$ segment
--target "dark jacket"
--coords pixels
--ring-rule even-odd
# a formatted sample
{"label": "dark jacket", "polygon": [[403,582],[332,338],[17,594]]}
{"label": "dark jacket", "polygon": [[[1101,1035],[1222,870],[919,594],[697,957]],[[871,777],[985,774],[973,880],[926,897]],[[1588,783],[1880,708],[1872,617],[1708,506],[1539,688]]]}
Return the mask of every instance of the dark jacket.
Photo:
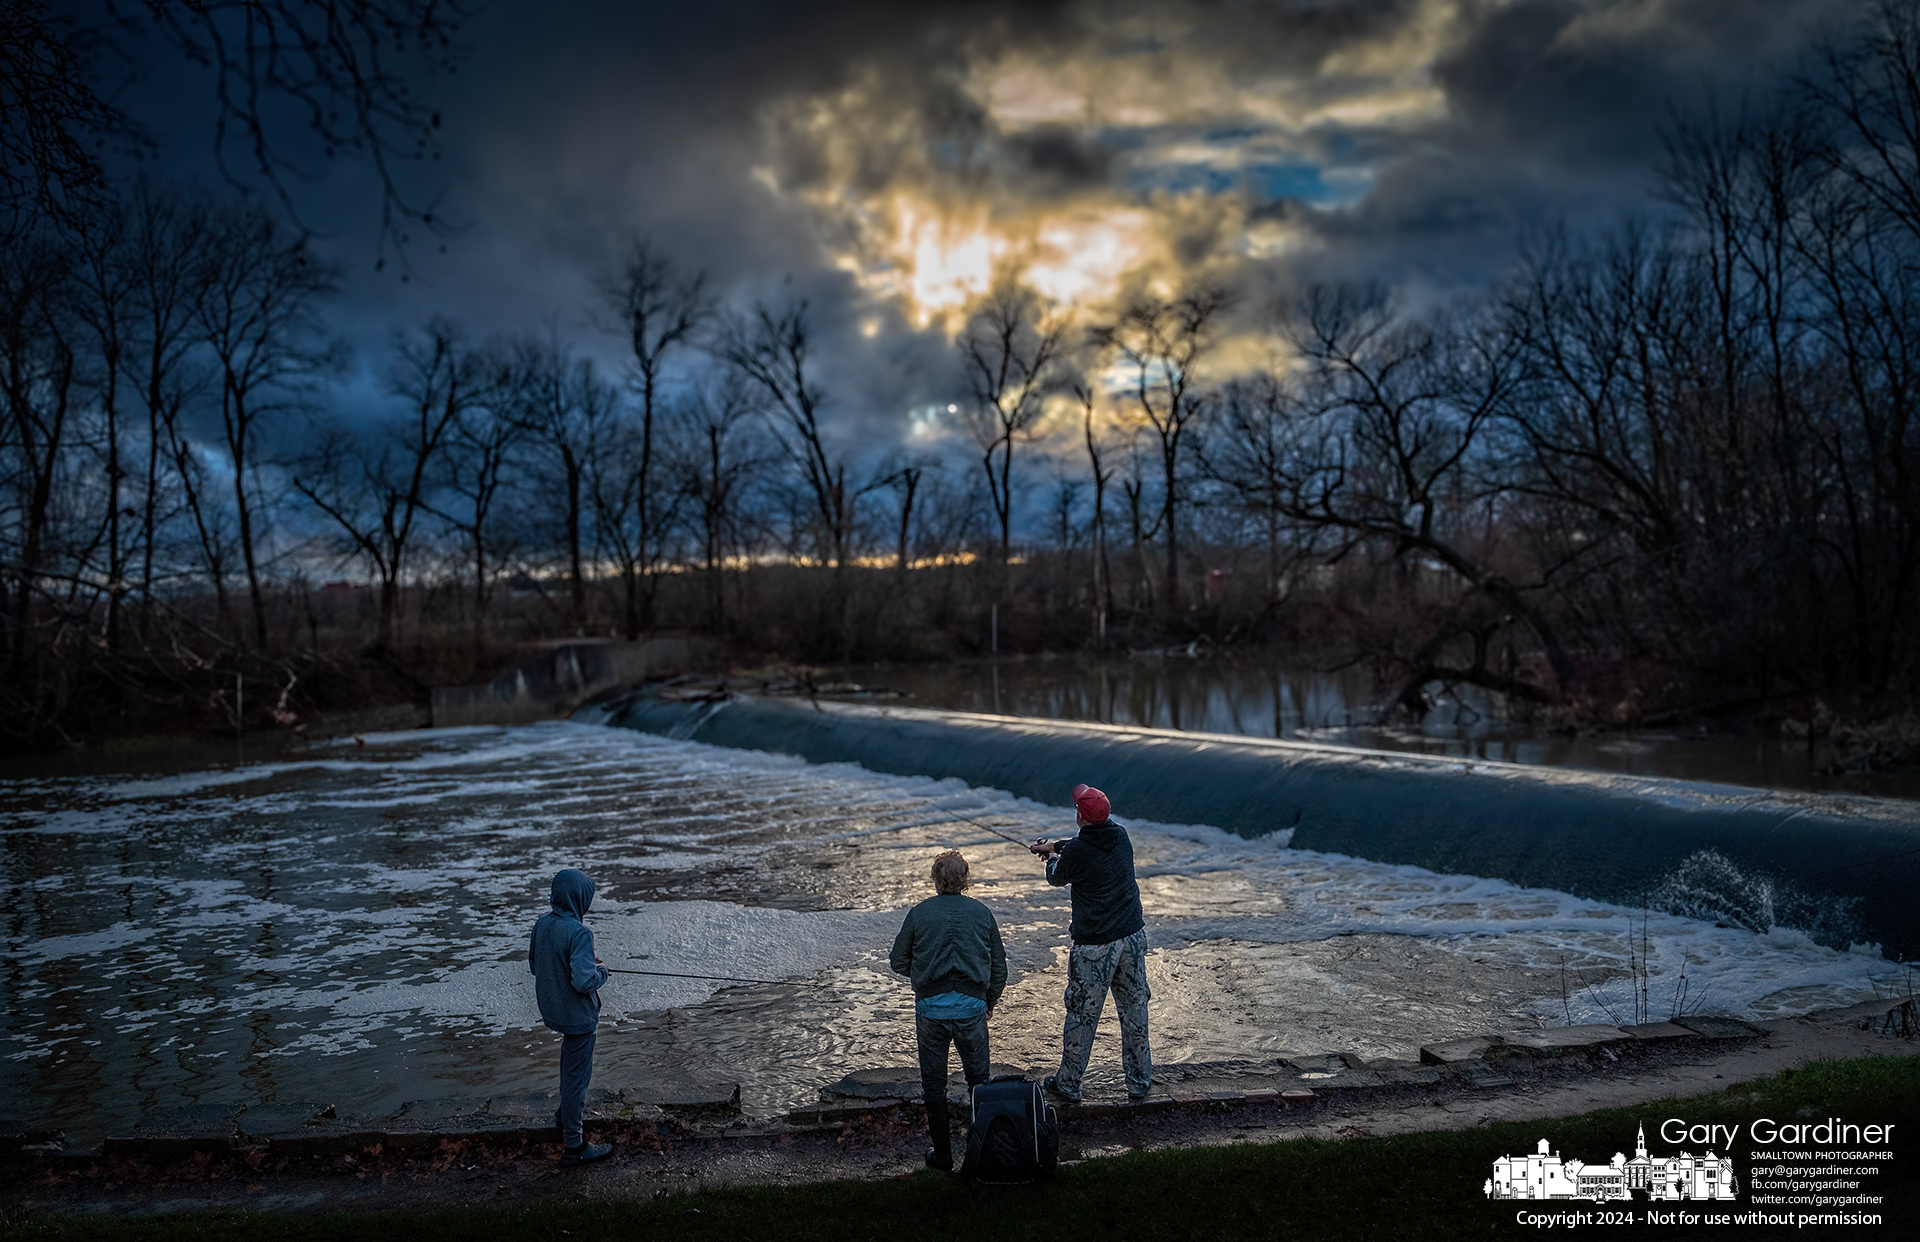
{"label": "dark jacket", "polygon": [[543,1022],[561,1034],[581,1035],[593,1032],[597,1027],[600,1002],[596,991],[610,978],[606,969],[596,963],[593,936],[581,920],[590,907],[594,889],[592,881],[580,871],[568,869],[557,873],[552,883],[551,912],[538,919],[530,937],[529,966],[536,979],[536,997]]}
{"label": "dark jacket", "polygon": [[1006,983],[1006,958],[996,919],[981,902],[960,894],[944,894],[927,899],[909,911],[890,952],[890,966],[895,973],[909,976],[917,1000],[954,991],[983,1000],[990,1008],[996,1005]]}
{"label": "dark jacket", "polygon": [[1049,856],[1046,866],[1047,881],[1054,886],[1071,886],[1072,917],[1069,934],[1076,944],[1101,945],[1130,936],[1145,926],[1138,886],[1134,875],[1132,846],[1125,830],[1110,821],[1081,827],[1076,837],[1064,843],[1059,853]]}

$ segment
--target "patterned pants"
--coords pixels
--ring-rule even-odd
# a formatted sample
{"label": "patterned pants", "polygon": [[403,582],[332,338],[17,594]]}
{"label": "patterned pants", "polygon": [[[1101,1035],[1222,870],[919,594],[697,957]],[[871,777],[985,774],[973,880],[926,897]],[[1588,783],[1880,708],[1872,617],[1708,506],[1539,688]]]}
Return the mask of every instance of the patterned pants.
{"label": "patterned pants", "polygon": [[1063,1035],[1063,1055],[1057,1081],[1062,1093],[1077,1098],[1108,991],[1112,992],[1122,1033],[1122,1061],[1129,1095],[1146,1096],[1152,1084],[1152,1065],[1149,1045],[1147,1006],[1150,996],[1145,967],[1146,935],[1144,929],[1120,940],[1100,945],[1073,945],[1069,954]]}

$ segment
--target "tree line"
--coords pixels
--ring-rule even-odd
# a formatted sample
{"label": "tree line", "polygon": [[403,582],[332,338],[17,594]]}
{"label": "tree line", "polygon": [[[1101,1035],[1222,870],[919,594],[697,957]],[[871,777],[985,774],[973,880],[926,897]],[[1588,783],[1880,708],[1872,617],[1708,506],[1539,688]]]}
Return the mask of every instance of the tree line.
{"label": "tree line", "polygon": [[[972,306],[955,333],[948,432],[927,447],[869,448],[843,428],[851,394],[823,381],[817,312],[803,300],[731,300],[661,246],[638,240],[594,284],[599,350],[552,329],[478,338],[447,317],[399,330],[380,361],[378,408],[349,408],[353,373],[325,318],[343,275],[283,214],[248,198],[143,182],[9,229],[0,263],[0,625],[5,731],[17,744],[89,731],[104,711],[232,718],[231,675],[278,687],[249,701],[286,719],[353,694],[477,673],[528,638],[698,629],[750,653],[820,661],[1241,642],[1282,643],[1377,670],[1384,704],[1422,712],[1434,684],[1476,684],[1523,706],[1631,721],[1816,695],[1889,712],[1912,695],[1920,514],[1916,271],[1920,271],[1920,7],[1889,0],[1861,33],[1820,47],[1770,92],[1672,121],[1652,210],[1595,236],[1540,231],[1498,281],[1417,307],[1369,284],[1311,284],[1269,307],[1216,283],[1138,292],[1100,314],[1051,306],[1011,274]],[[1233,371],[1222,342],[1256,330],[1273,365]]]}

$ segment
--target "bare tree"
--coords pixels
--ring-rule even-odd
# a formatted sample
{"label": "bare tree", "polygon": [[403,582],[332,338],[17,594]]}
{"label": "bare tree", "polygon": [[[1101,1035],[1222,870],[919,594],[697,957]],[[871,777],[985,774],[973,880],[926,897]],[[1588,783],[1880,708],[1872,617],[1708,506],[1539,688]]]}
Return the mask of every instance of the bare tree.
{"label": "bare tree", "polygon": [[[1285,321],[1284,333],[1307,369],[1319,425],[1302,433],[1280,496],[1280,511],[1293,520],[1341,532],[1353,541],[1382,541],[1398,559],[1415,554],[1434,559],[1500,608],[1522,618],[1539,641],[1563,694],[1573,684],[1572,666],[1550,621],[1524,588],[1470,554],[1448,529],[1449,508],[1471,499],[1466,473],[1516,382],[1515,345],[1488,324],[1461,319],[1446,325],[1402,321],[1379,288],[1346,285],[1309,287]],[[1477,641],[1474,667],[1446,671],[1445,676],[1535,698],[1552,698],[1551,693],[1485,669],[1485,637]],[[1415,657],[1403,699],[1438,672],[1433,663],[1445,627]]]}
{"label": "bare tree", "polygon": [[630,350],[631,385],[639,405],[640,428],[631,478],[612,490],[623,494],[618,511],[631,515],[635,527],[629,539],[620,521],[615,528],[625,586],[625,629],[629,640],[652,626],[655,564],[675,489],[656,489],[653,482],[657,415],[670,354],[687,344],[712,312],[704,272],[682,273],[646,239],[633,242],[615,270],[601,277],[600,292]]}
{"label": "bare tree", "polygon": [[4,482],[8,493],[8,577],[11,581],[7,638],[13,679],[24,684],[33,652],[33,601],[50,558],[50,539],[57,483],[63,470],[75,412],[79,364],[68,327],[60,321],[72,271],[68,257],[41,235],[13,238],[0,265],[0,389],[6,402]]}
{"label": "bare tree", "polygon": [[806,301],[800,300],[777,312],[762,302],[748,315],[725,315],[715,348],[719,357],[755,387],[763,400],[776,441],[801,477],[817,523],[820,557],[838,569],[844,569],[853,535],[857,495],[847,487],[847,460],[828,445],[822,416],[827,396],[812,377],[812,341]]}
{"label": "bare tree", "polygon": [[500,529],[500,505],[512,482],[516,451],[528,432],[526,426],[512,417],[508,407],[514,379],[511,359],[504,346],[494,343],[479,347],[474,354],[482,392],[463,405],[453,425],[441,459],[442,483],[435,491],[447,493],[434,510],[465,540],[473,575],[472,642],[481,651],[490,644],[490,615],[495,582],[510,537]]}
{"label": "bare tree", "polygon": [[84,16],[34,0],[9,0],[0,7],[0,212],[18,220],[32,213],[83,214],[111,196],[97,150],[108,141],[146,151],[155,145],[145,129],[94,84],[129,71],[134,74],[170,59],[211,70],[214,84],[212,150],[226,178],[241,187],[256,179],[281,199],[290,217],[297,215],[290,183],[316,181],[323,166],[345,154],[368,162],[380,187],[379,256],[405,251],[413,227],[444,237],[454,231],[438,208],[438,192],[419,184],[425,167],[437,160],[442,116],[421,87],[422,81],[457,69],[460,33],[480,7],[465,0],[200,0],[187,4],[104,5]]}
{"label": "bare tree", "polygon": [[584,634],[590,623],[585,560],[593,498],[592,484],[600,467],[599,456],[608,449],[616,403],[615,393],[598,375],[591,361],[577,356],[550,332],[544,337],[523,337],[515,347],[510,409],[542,459],[535,471],[546,476],[548,502],[558,510],[560,546],[566,563],[569,585],[568,622],[576,634]]}
{"label": "bare tree", "polygon": [[897,515],[894,562],[897,571],[904,573],[912,563],[912,540],[915,506],[929,466],[925,460],[916,458],[897,463],[889,462],[876,472],[880,486],[894,493]]}
{"label": "bare tree", "polygon": [[192,364],[196,319],[212,268],[205,250],[213,238],[210,208],[203,197],[176,187],[161,188],[144,182],[136,186],[128,205],[130,235],[128,261],[133,271],[134,330],[130,382],[145,412],[143,477],[139,540],[140,631],[143,637],[148,634],[154,606],[155,569],[168,489],[163,474],[172,460],[171,446],[180,439],[182,413],[198,398],[209,379],[205,369]]}
{"label": "bare tree", "polygon": [[429,320],[417,333],[397,333],[387,383],[389,393],[404,402],[405,412],[370,438],[357,438],[338,431],[325,437],[308,470],[294,475],[294,487],[338,526],[350,544],[375,570],[379,581],[378,650],[391,651],[398,640],[401,589],[423,516],[435,513],[432,490],[440,472],[441,459],[463,418],[497,398],[492,360],[469,346],[463,331],[449,319]]}
{"label": "bare tree", "polygon": [[1108,561],[1106,523],[1107,488],[1114,475],[1114,467],[1107,463],[1107,451],[1101,433],[1096,430],[1097,402],[1095,391],[1090,383],[1080,380],[1073,383],[1072,392],[1082,411],[1082,438],[1088,459],[1093,495],[1090,531],[1092,538],[1091,561],[1092,568],[1093,638],[1104,649],[1108,622],[1113,606],[1110,565]]}
{"label": "bare tree", "polygon": [[1920,258],[1920,4],[1912,0],[1878,0],[1850,39],[1828,42],[1816,52],[1814,68],[1797,85],[1823,129],[1815,154],[1827,177],[1808,197],[1802,248],[1818,305],[1808,321],[1837,356],[1848,418],[1816,439],[1833,474],[1839,521],[1824,523],[1845,533],[1822,544],[1848,580],[1855,678],[1864,685],[1911,669],[1911,602],[1920,585],[1920,299],[1913,275]]}
{"label": "bare tree", "polygon": [[261,424],[300,407],[307,384],[340,364],[341,352],[327,341],[317,313],[320,301],[338,288],[339,268],[314,256],[305,242],[292,236],[274,218],[240,207],[219,215],[209,247],[205,285],[196,310],[201,337],[217,362],[220,397],[219,408],[239,545],[251,602],[254,644],[264,650],[270,641],[259,557],[261,511],[274,512],[257,495]]}
{"label": "bare tree", "polygon": [[102,31],[55,12],[41,0],[8,0],[0,6],[0,239],[15,240],[35,230],[46,218],[71,221],[97,210],[110,197],[97,149],[103,138],[134,139],[138,131],[125,114],[94,89],[92,69],[105,44]]}
{"label": "bare tree", "polygon": [[1029,437],[1047,396],[1059,384],[1058,363],[1066,336],[1066,321],[1048,315],[1035,291],[1003,279],[980,302],[957,341],[970,398],[966,411],[969,428],[980,451],[991,503],[1000,528],[999,561],[1003,566],[1010,557],[1010,532],[1013,503],[1013,459],[1016,442]]}
{"label": "bare tree", "polygon": [[1302,425],[1310,421],[1312,410],[1295,377],[1261,373],[1234,381],[1222,389],[1211,433],[1200,443],[1198,455],[1205,475],[1226,488],[1234,503],[1259,529],[1265,553],[1265,602],[1269,612],[1283,600],[1291,562],[1310,551],[1309,546],[1287,548],[1289,484],[1295,475]]}
{"label": "bare tree", "polygon": [[121,395],[135,342],[138,272],[134,263],[127,215],[116,208],[107,208],[89,213],[73,232],[75,286],[71,300],[73,317],[83,327],[100,371],[93,382],[103,423],[101,433],[105,523],[107,608],[105,640],[112,651],[121,648],[121,610],[128,590],[125,560],[127,548],[122,529],[125,471],[122,461]]}
{"label": "bare tree", "polygon": [[743,547],[742,510],[756,473],[764,466],[767,454],[754,433],[755,400],[740,376],[732,373],[716,384],[691,394],[673,421],[673,461],[682,494],[691,501],[691,519],[699,542],[706,597],[706,623],[716,632],[726,633],[728,623],[724,585],[728,561]]}
{"label": "bare tree", "polygon": [[1165,616],[1172,622],[1179,614],[1179,509],[1184,481],[1181,456],[1186,434],[1205,407],[1198,368],[1217,339],[1221,318],[1232,302],[1228,292],[1219,287],[1200,284],[1167,301],[1147,294],[1130,302],[1115,322],[1096,329],[1093,337],[1099,348],[1114,355],[1130,374],[1132,404],[1157,439],[1162,477],[1160,525],[1166,540],[1166,569],[1163,583]]}

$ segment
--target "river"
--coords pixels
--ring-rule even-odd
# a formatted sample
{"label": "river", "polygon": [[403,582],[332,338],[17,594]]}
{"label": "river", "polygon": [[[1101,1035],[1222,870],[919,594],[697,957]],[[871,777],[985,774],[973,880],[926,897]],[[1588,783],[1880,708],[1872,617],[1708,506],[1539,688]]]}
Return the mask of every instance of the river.
{"label": "river", "polygon": [[[607,988],[595,1083],[614,1086],[661,1078],[740,1082],[747,1114],[767,1117],[815,1099],[819,1088],[853,1069],[913,1064],[909,991],[884,962],[904,909],[930,892],[926,867],[940,848],[963,849],[1007,939],[1012,981],[993,1026],[995,1061],[1040,1067],[1057,1057],[1068,904],[1026,852],[988,829],[1023,839],[1071,830],[1059,811],[958,782],[891,776],[569,722],[383,735],[266,755],[147,752],[74,769],[50,761],[0,778],[6,921],[0,1087],[9,1114],[62,1125],[79,1145],[125,1129],[147,1112],[189,1105],[313,1101],[373,1119],[410,1102],[551,1087],[558,1039],[537,1024],[524,943],[555,869],[579,866],[600,883],[590,923],[610,964],[776,981],[745,986],[617,975]],[[1681,1006],[1766,1016],[1849,1002],[1897,984],[1901,969],[1869,949],[1836,952],[1789,928],[1760,933],[1492,881],[1322,855],[1192,825],[1132,823],[1150,931],[1155,1059],[1165,1066],[1326,1050],[1410,1057],[1422,1041],[1543,1022],[1633,1019],[1625,965],[1642,933],[1651,949],[1653,1018]],[[1115,1032],[1102,1029],[1090,1090],[1118,1090]]]}

